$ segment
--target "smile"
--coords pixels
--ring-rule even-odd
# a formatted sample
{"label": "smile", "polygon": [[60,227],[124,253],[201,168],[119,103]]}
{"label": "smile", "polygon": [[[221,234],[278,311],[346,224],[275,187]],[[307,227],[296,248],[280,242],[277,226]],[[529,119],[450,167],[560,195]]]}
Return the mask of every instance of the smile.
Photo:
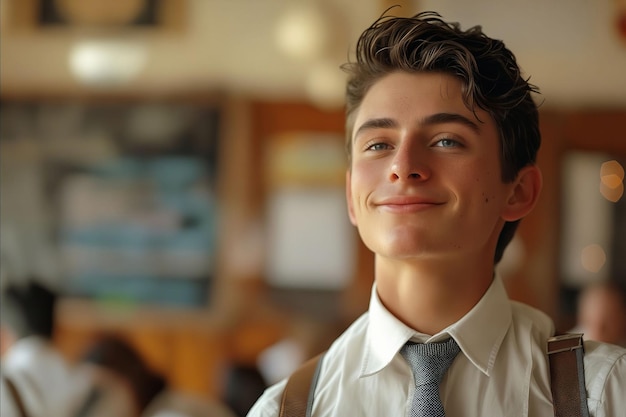
{"label": "smile", "polygon": [[394,198],[385,199],[378,202],[376,206],[382,210],[394,213],[407,213],[423,211],[437,206],[443,204],[441,203],[426,199],[414,197],[392,197]]}

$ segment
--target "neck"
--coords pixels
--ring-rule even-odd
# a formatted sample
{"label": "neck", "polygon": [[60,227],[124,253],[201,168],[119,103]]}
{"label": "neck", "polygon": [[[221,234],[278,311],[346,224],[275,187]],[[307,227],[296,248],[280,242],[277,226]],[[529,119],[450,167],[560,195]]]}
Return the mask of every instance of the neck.
{"label": "neck", "polygon": [[[493,261],[486,261],[457,262],[448,260],[444,262],[438,261],[413,263],[376,257],[376,282],[378,294],[383,304],[394,315],[413,329],[424,334],[433,335],[459,320],[473,308],[486,292],[493,279]],[[455,267],[463,264],[462,268]]]}

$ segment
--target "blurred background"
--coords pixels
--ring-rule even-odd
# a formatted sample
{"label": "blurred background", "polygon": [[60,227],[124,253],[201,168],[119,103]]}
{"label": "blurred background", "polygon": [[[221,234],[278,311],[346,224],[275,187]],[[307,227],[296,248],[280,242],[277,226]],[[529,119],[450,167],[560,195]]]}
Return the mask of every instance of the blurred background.
{"label": "blurred background", "polygon": [[[344,77],[339,67],[352,53],[358,35],[391,5],[400,4],[391,14],[410,15],[422,10],[435,10],[466,28],[480,24],[488,35],[505,41],[532,82],[540,87],[542,146],[538,162],[544,172],[544,190],[536,210],[523,222],[499,269],[512,297],[542,309],[564,330],[574,327],[578,292],[589,284],[606,281],[626,282],[626,204],[622,198],[626,147],[626,2],[622,0],[573,0],[516,2],[431,0],[410,1],[350,0],[0,0],[0,185],[2,286],[36,277],[63,294],[56,310],[55,343],[68,358],[76,358],[99,333],[112,331],[128,336],[149,363],[180,389],[229,401],[247,383],[246,372],[267,369],[269,347],[280,347],[284,364],[321,351],[343,328],[367,308],[374,262],[348,221],[344,203],[343,99]],[[294,342],[300,351],[293,352],[285,341]]]}

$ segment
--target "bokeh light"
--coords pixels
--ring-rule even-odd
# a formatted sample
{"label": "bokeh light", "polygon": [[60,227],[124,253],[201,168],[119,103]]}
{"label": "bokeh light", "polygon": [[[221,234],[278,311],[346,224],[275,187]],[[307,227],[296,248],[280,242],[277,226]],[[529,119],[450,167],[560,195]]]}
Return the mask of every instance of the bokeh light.
{"label": "bokeh light", "polygon": [[601,183],[600,184],[600,194],[609,201],[614,202],[619,201],[623,195],[624,191],[624,186],[623,182],[624,176],[624,169],[620,163],[614,159],[603,163],[600,170]]}
{"label": "bokeh light", "polygon": [[595,273],[599,272],[606,262],[607,258],[605,250],[601,246],[597,244],[592,244],[583,248],[581,252],[581,263],[584,269],[588,270],[590,272]]}

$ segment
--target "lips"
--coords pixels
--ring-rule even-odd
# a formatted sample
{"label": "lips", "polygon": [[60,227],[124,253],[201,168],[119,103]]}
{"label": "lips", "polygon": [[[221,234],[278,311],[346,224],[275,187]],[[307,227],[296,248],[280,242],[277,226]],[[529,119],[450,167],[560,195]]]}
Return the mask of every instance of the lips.
{"label": "lips", "polygon": [[384,198],[376,202],[375,205],[379,208],[394,212],[407,212],[418,211],[440,205],[442,203],[431,198],[428,198],[416,196],[394,196],[392,197]]}

